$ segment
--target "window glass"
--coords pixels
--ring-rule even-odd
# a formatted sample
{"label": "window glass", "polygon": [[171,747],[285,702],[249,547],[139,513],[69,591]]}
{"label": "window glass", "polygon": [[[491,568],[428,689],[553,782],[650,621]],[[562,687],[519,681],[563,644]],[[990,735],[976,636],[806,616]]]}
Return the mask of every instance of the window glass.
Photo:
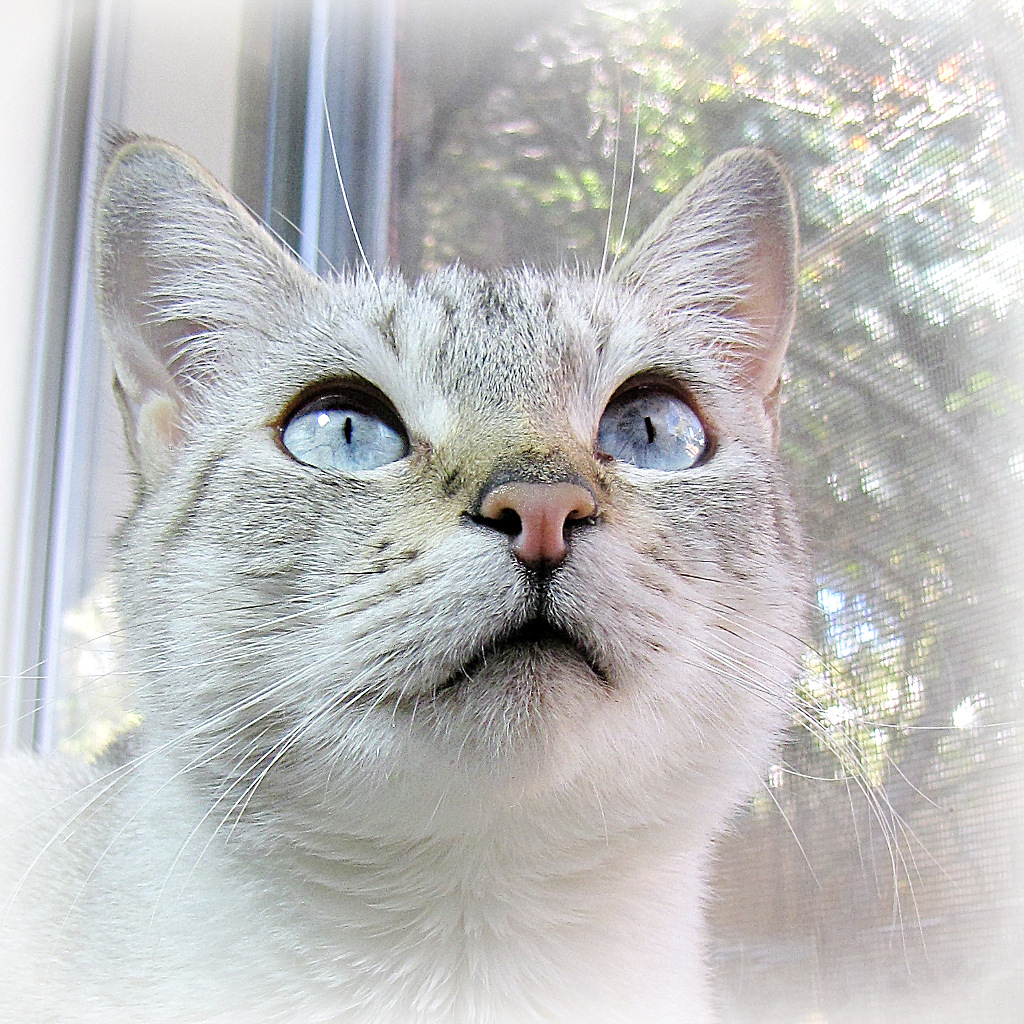
{"label": "window glass", "polygon": [[1016,1020],[1022,1000],[1020,905],[1024,895],[1021,601],[1024,477],[1021,305],[1024,256],[1019,54],[1023,42],[1020,7],[949,2],[836,5],[828,2],[679,4],[649,0],[588,1],[478,15],[448,7],[478,43],[469,53],[434,5],[408,3],[399,30],[392,258],[410,275],[456,260],[475,266],[612,262],[686,182],[716,154],[744,144],[768,147],[788,166],[801,211],[800,310],[788,361],[782,442],[815,566],[812,630],[800,683],[801,706],[777,764],[736,830],[719,844],[714,905],[715,964],[726,1021]]}

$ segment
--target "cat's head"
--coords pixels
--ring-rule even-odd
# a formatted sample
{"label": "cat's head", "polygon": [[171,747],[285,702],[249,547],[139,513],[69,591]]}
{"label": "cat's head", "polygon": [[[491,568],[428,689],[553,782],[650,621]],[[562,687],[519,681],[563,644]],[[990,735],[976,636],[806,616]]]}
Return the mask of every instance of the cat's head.
{"label": "cat's head", "polygon": [[293,814],[329,827],[374,830],[381,815],[411,832],[534,805],[573,808],[584,828],[684,815],[706,825],[755,784],[785,711],[799,652],[803,582],[796,525],[775,457],[780,372],[794,309],[794,212],[784,176],[765,154],[744,150],[719,159],[674,201],[615,270],[603,277],[523,270],[488,276],[456,267],[408,284],[396,275],[319,280],[304,270],[231,196],[188,157],[160,141],[126,138],[112,149],[96,207],[95,265],[99,313],[113,353],[117,393],[140,483],[138,505],[125,533],[119,573],[123,625],[145,715],[222,814],[268,821]]}

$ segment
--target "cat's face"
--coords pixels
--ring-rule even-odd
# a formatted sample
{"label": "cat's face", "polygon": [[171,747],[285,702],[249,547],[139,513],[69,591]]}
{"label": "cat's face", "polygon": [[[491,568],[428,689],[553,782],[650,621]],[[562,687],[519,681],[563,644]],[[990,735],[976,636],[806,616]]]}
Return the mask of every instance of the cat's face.
{"label": "cat's face", "polygon": [[522,806],[579,803],[626,821],[681,813],[711,822],[755,782],[784,713],[801,631],[802,573],[795,522],[774,455],[776,384],[791,320],[793,231],[788,192],[770,161],[749,152],[724,162],[656,223],[626,263],[605,280],[525,271],[487,277],[455,268],[410,285],[395,277],[317,282],[281,253],[231,199],[183,156],[160,144],[131,140],[114,155],[97,207],[99,303],[112,346],[128,437],[143,478],[139,508],[126,532],[120,571],[123,625],[141,682],[143,710],[223,816],[371,830],[380,815],[416,833]]}

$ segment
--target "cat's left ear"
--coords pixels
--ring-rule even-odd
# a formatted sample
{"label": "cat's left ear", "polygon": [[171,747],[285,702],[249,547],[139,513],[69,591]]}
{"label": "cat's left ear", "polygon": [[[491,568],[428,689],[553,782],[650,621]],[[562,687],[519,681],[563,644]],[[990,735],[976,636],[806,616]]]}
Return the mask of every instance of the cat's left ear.
{"label": "cat's left ear", "polygon": [[700,317],[736,371],[739,382],[761,396],[774,438],[777,434],[780,373],[795,315],[796,291],[797,220],[794,201],[785,173],[774,159],[762,150],[746,149],[730,152],[717,159],[668,206],[616,268],[616,277],[627,285],[647,293],[671,317]]}
{"label": "cat's left ear", "polygon": [[267,334],[274,311],[293,307],[313,285],[312,280],[235,198],[184,152],[158,140],[123,134],[110,137],[94,213],[94,272],[99,320],[113,357],[116,393],[121,409],[129,449],[146,483],[153,486],[166,474],[213,386],[223,374],[224,364],[258,357],[250,341]]}

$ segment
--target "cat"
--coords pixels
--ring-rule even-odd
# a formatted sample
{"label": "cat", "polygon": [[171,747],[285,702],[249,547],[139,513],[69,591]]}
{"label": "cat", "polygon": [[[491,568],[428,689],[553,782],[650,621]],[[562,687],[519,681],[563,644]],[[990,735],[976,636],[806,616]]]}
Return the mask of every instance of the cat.
{"label": "cat", "polygon": [[135,676],[142,724],[118,763],[98,766],[12,757],[0,776],[0,1019],[7,1021],[285,1022],[366,1024],[703,1023],[714,1019],[703,918],[713,841],[737,805],[755,790],[791,713],[807,583],[797,518],[776,455],[782,363],[795,312],[796,218],[784,172],[763,152],[742,149],[719,158],[667,207],[628,254],[603,274],[439,270],[410,285],[395,273],[314,278],[188,155],[158,140],[122,135],[110,143],[94,215],[96,301],[139,490],[119,543],[115,571],[126,669]]}

